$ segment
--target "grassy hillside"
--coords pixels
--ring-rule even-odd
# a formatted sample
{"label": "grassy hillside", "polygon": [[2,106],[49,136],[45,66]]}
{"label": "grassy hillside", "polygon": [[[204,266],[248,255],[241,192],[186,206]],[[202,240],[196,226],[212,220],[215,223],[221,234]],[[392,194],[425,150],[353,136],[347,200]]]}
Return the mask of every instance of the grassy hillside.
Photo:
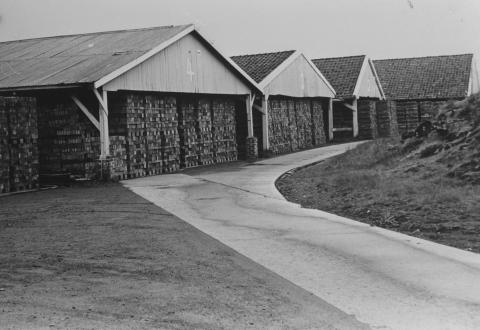
{"label": "grassy hillside", "polygon": [[277,182],[278,189],[290,200],[309,208],[316,208],[348,217],[371,224],[472,251],[480,252],[480,94],[462,101],[452,102],[440,109],[440,114],[435,124],[438,129],[422,138],[416,137],[403,141],[385,139],[368,142],[337,157],[299,171],[288,177],[283,178]]}

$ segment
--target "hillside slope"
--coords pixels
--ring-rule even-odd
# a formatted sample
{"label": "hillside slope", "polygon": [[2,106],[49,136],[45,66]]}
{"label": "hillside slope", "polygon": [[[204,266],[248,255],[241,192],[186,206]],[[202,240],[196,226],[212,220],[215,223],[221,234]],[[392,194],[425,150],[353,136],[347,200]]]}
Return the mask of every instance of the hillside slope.
{"label": "hillside slope", "polygon": [[299,203],[304,207],[315,208],[355,219],[360,221],[472,251],[480,252],[480,93],[462,101],[450,102],[441,108],[433,130],[427,130],[419,137],[413,137],[405,141],[387,140],[378,140],[367,142],[344,154],[321,163],[298,171],[277,181],[277,186],[287,199]]}

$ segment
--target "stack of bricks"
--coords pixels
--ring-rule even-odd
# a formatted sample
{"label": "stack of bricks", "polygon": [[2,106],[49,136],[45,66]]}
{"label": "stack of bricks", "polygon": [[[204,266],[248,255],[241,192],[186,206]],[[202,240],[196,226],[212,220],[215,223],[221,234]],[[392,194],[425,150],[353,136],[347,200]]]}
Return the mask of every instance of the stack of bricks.
{"label": "stack of bricks", "polygon": [[323,110],[322,103],[314,99],[311,104],[312,114],[312,144],[316,146],[322,145],[326,143],[326,138],[324,126],[323,115]]}
{"label": "stack of bricks", "polygon": [[398,137],[399,133],[398,126],[396,101],[377,101],[376,104],[376,114],[378,137]]}
{"label": "stack of bricks", "polygon": [[8,130],[8,116],[7,112],[5,108],[5,98],[1,97],[0,100],[0,193],[6,193],[10,191],[10,167],[9,146],[8,139],[9,135]]}
{"label": "stack of bricks", "polygon": [[246,141],[247,155],[247,160],[252,161],[256,160],[258,157],[258,140],[256,137],[252,136],[253,137],[247,137]]}
{"label": "stack of bricks", "polygon": [[229,100],[223,100],[219,99],[212,102],[212,126],[213,152],[215,163],[222,163],[237,160],[238,156],[236,138],[236,132],[235,113],[236,111],[234,102]]}
{"label": "stack of bricks", "polygon": [[313,146],[312,139],[312,126],[311,101],[298,100],[295,104],[296,123],[298,140],[298,148],[301,149],[310,148]]}
{"label": "stack of bricks", "polygon": [[4,193],[38,188],[39,179],[38,140],[37,115],[36,102],[34,98],[18,97],[0,97],[0,104],[0,192]]}
{"label": "stack of bricks", "polygon": [[[284,100],[270,99],[268,107],[269,109],[268,125],[269,133],[269,141],[271,152],[274,154],[279,154],[286,153],[291,151],[291,138],[290,134],[291,130],[289,116],[288,102]],[[292,104],[292,107],[293,119],[295,115],[294,110],[294,104]]]}
{"label": "stack of bricks", "polygon": [[[53,97],[51,98],[40,98],[39,103],[38,120],[39,134],[40,172],[44,174],[57,173],[67,173],[75,176],[84,177],[94,177],[100,150],[100,143],[99,132],[95,127],[76,106],[72,101],[67,98]],[[56,103],[51,103],[54,99]]]}
{"label": "stack of bricks", "polygon": [[110,136],[110,155],[111,159],[110,166],[110,177],[113,179],[126,179],[127,177],[128,169],[126,143],[126,137],[117,135],[115,136]]}
{"label": "stack of bricks", "polygon": [[285,108],[287,112],[288,124],[288,128],[286,132],[287,137],[285,141],[284,149],[281,153],[291,152],[299,149],[298,130],[297,122],[296,107],[296,102],[292,100],[287,100],[289,101],[282,101],[282,105],[284,102],[285,102],[285,106],[282,106],[282,109]]}
{"label": "stack of bricks", "polygon": [[125,147],[127,172],[129,178],[173,172],[178,170],[180,166],[179,156],[180,152],[180,140],[178,132],[178,122],[176,106],[176,101],[174,97],[159,95],[127,94],[122,93],[114,97],[111,102],[110,127],[110,134],[125,136]]}
{"label": "stack of bricks", "polygon": [[160,97],[159,95],[160,101],[158,111],[159,111],[161,146],[162,169],[162,173],[169,173],[177,171],[180,169],[180,138],[178,130],[178,124],[177,101],[175,97],[170,96]]}
{"label": "stack of bricks", "polygon": [[125,100],[124,107],[126,118],[127,129],[126,142],[126,148],[128,157],[128,176],[132,178],[144,176],[147,174],[147,147],[146,132],[145,128],[146,124],[145,101],[143,95],[133,94],[128,94]]}
{"label": "stack of bricks", "polygon": [[178,112],[178,130],[180,142],[180,166],[183,168],[193,167],[199,165],[198,152],[198,137],[197,132],[198,110],[198,103],[196,100],[189,98],[182,98],[179,103]]}
{"label": "stack of bricks", "polygon": [[398,127],[400,135],[411,133],[415,131],[419,124],[419,114],[418,103],[415,101],[397,101],[397,109]]}
{"label": "stack of bricks", "polygon": [[376,101],[372,100],[359,100],[357,105],[358,117],[358,123],[359,133],[358,137],[361,139],[375,139],[378,137],[376,107]]}
{"label": "stack of bricks", "polygon": [[209,165],[214,163],[214,145],[212,139],[212,115],[211,102],[207,99],[203,98],[198,101],[197,119],[196,122],[197,140],[197,144],[196,148],[198,160],[198,165]]}

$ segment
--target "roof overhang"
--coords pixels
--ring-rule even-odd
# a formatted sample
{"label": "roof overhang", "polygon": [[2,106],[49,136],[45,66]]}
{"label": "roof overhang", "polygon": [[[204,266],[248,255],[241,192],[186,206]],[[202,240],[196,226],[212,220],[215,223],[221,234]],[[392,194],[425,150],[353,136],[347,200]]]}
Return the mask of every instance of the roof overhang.
{"label": "roof overhang", "polygon": [[82,88],[87,87],[93,85],[90,83],[78,83],[76,84],[70,84],[54,85],[32,86],[26,86],[12,87],[0,88],[0,92],[17,92],[26,91],[47,90],[72,89],[78,88]]}

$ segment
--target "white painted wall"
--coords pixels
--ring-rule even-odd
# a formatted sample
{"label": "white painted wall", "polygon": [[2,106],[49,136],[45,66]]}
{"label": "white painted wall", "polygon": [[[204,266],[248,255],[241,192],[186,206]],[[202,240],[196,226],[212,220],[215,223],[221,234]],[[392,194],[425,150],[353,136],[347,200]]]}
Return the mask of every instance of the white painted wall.
{"label": "white painted wall", "polygon": [[333,97],[334,95],[327,85],[315,71],[311,66],[303,55],[301,55],[296,59],[268,85],[264,88],[264,93],[270,95],[281,95],[295,97]]}
{"label": "white painted wall", "polygon": [[230,94],[244,95],[250,93],[250,88],[225,65],[216,55],[211,52],[193,35],[189,34],[149,59],[106,84],[103,88],[108,91],[129,90],[171,92],[197,93]]}

